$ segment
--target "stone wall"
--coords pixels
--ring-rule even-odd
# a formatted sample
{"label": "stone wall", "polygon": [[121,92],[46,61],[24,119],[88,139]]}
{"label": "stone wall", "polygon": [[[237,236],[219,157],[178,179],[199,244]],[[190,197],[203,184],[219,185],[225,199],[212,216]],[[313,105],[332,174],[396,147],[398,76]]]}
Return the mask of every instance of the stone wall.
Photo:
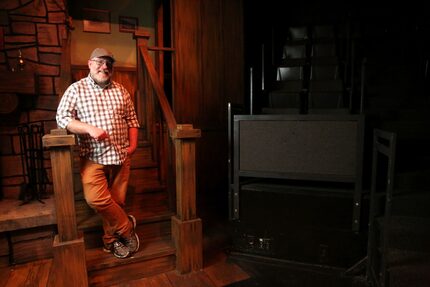
{"label": "stone wall", "polygon": [[[13,198],[17,197],[25,179],[22,161],[20,143],[17,127],[23,124],[42,123],[46,134],[51,129],[56,127],[55,120],[55,113],[58,103],[61,85],[62,56],[63,46],[69,34],[69,27],[65,0],[1,0],[0,5],[0,72],[7,77],[23,77],[22,81],[26,81],[28,74],[34,73],[35,79],[35,93],[31,95],[0,94],[5,99],[15,96],[18,101],[17,107],[12,111],[0,113],[0,162],[1,191],[0,197]],[[49,167],[49,154],[45,153],[45,165]],[[3,85],[12,84],[7,80]]]}

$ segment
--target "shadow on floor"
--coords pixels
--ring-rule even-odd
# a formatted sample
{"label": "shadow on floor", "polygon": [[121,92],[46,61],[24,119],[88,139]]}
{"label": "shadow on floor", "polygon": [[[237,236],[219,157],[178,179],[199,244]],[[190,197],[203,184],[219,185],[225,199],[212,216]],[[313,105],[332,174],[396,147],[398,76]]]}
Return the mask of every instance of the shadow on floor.
{"label": "shadow on floor", "polygon": [[280,286],[293,287],[369,287],[364,277],[360,276],[344,276],[344,269],[330,268],[312,265],[305,265],[298,263],[282,261],[269,260],[265,258],[261,257],[233,254],[230,254],[229,259],[243,269],[250,277],[249,279],[228,285],[228,287],[252,287],[256,286],[263,287],[276,287]]}

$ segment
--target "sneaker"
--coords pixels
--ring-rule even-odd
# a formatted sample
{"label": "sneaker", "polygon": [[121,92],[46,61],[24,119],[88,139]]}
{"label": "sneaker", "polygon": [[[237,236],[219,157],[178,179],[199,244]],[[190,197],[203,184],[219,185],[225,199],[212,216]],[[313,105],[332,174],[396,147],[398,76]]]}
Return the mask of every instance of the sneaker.
{"label": "sneaker", "polygon": [[129,220],[130,220],[133,225],[133,229],[135,229],[137,225],[137,222],[134,216],[132,215],[128,215]]}
{"label": "sneaker", "polygon": [[129,248],[119,241],[117,240],[112,243],[104,245],[103,250],[104,252],[111,253],[116,257],[121,259],[124,258],[128,257],[130,255],[130,251]]}
{"label": "sneaker", "polygon": [[129,219],[131,222],[133,226],[131,233],[129,238],[123,238],[123,241],[126,247],[129,249],[130,253],[131,254],[137,252],[139,248],[140,242],[139,243],[139,238],[136,232],[135,233],[136,224],[136,220],[133,215],[128,215]]}

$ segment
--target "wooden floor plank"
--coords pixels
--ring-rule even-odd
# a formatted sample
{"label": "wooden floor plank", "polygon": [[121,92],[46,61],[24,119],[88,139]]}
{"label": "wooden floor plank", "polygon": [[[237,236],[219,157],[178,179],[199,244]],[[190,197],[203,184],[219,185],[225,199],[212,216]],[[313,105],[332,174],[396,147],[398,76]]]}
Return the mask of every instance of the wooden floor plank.
{"label": "wooden floor plank", "polygon": [[213,282],[218,286],[223,286],[231,284],[240,281],[248,279],[249,275],[240,268],[240,267],[233,263],[225,262],[222,262],[215,264],[208,267],[204,268],[204,271]]}
{"label": "wooden floor plank", "polygon": [[6,286],[6,284],[10,275],[11,271],[10,267],[1,267],[0,270],[0,287],[2,287]]}
{"label": "wooden floor plank", "polygon": [[25,286],[26,281],[31,267],[32,263],[27,263],[27,264],[16,266],[15,267],[11,269],[10,275],[5,287],[12,287]]}
{"label": "wooden floor plank", "polygon": [[167,273],[166,274],[170,281],[172,285],[172,287],[217,287],[211,280],[205,272],[201,271],[195,272],[188,274],[182,275],[176,272],[176,271],[172,271]]}
{"label": "wooden floor plank", "polygon": [[[41,260],[40,262],[40,266],[39,271],[37,275],[37,279],[38,285],[36,285],[34,286],[42,287],[46,287],[48,283],[49,277],[50,272],[52,264],[52,259],[47,259],[45,260]],[[34,285],[29,285],[29,286],[33,286]]]}
{"label": "wooden floor plank", "polygon": [[128,282],[139,279],[153,276],[167,272],[174,269],[175,257],[173,256],[156,258],[144,261],[133,262],[126,265],[119,265],[109,269],[103,269],[95,271],[89,273],[89,282],[90,286],[111,286],[115,284],[119,284],[124,282]]}
{"label": "wooden floor plank", "polygon": [[[148,262],[137,263],[129,262],[129,264],[122,266],[118,266],[118,270],[114,272],[103,269],[96,272],[91,272],[90,277],[90,283],[94,286],[125,287],[218,287],[225,286],[232,283],[248,279],[249,277],[242,269],[235,264],[226,262],[224,254],[213,257],[212,263],[206,267],[201,271],[183,275],[171,269],[165,273],[157,273],[166,268],[162,266],[174,266],[173,262],[165,262],[165,258],[153,259]],[[0,287],[16,287],[25,286],[46,287],[49,279],[49,273],[52,266],[52,259],[45,259],[8,268],[0,268]],[[118,271],[122,274],[127,274],[130,281],[118,283]],[[164,244],[160,242],[153,242],[150,244]]]}
{"label": "wooden floor plank", "polygon": [[37,262],[32,263],[34,264],[30,264],[28,275],[26,279],[25,285],[22,286],[46,286],[46,284],[44,285],[41,284],[44,282],[40,282],[42,278],[39,277],[39,270],[40,270],[42,265]]}

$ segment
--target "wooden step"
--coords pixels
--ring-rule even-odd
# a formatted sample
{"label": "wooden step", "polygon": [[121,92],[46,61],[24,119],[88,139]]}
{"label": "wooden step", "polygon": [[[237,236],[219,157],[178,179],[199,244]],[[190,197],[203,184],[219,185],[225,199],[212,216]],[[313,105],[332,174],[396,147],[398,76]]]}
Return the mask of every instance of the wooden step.
{"label": "wooden step", "polygon": [[[162,238],[171,235],[171,220],[164,220],[162,221],[147,222],[143,223],[141,222],[137,225],[136,229],[140,239],[147,240],[157,238]],[[102,226],[100,226],[90,229],[84,231],[84,237],[86,249],[98,248],[102,248],[103,245],[102,240],[103,231]]]}
{"label": "wooden step", "polygon": [[119,283],[147,277],[166,272],[174,269],[176,260],[175,251],[170,236],[156,237],[147,239],[139,232],[142,237],[140,250],[131,257],[123,259],[119,259],[110,254],[103,252],[101,248],[95,248],[87,250],[86,254],[86,258],[89,282],[90,286],[109,286]]}
{"label": "wooden step", "polygon": [[90,286],[109,286],[123,282],[142,278],[166,272],[174,269],[176,260],[176,251],[173,245],[171,237],[171,226],[170,221],[160,221],[156,222],[140,222],[136,229],[138,235],[140,240],[140,250],[131,257],[123,259],[119,259],[111,254],[102,251],[102,242],[101,237],[103,233],[102,229],[93,229],[85,232],[86,257],[88,274]]}
{"label": "wooden step", "polygon": [[56,218],[54,202],[54,198],[52,196],[49,198],[43,199],[42,202],[35,200],[23,205],[22,201],[14,199],[4,199],[0,201],[0,208],[1,212],[0,217],[0,232],[24,229],[41,226],[51,225],[56,223]]}
{"label": "wooden step", "polygon": [[[126,212],[134,215],[138,222],[138,223],[159,221],[162,220],[169,220],[173,213],[169,208],[167,192],[163,191],[159,192],[135,193],[129,193],[126,204]],[[93,228],[101,225],[101,220],[94,210],[90,208],[84,199],[80,199],[75,202],[75,206],[78,226],[79,229],[83,230]]]}
{"label": "wooden step", "polygon": [[150,167],[154,167],[158,165],[152,153],[152,145],[148,144],[146,144],[142,147],[138,147],[135,152],[132,156],[131,161],[131,169]]}

